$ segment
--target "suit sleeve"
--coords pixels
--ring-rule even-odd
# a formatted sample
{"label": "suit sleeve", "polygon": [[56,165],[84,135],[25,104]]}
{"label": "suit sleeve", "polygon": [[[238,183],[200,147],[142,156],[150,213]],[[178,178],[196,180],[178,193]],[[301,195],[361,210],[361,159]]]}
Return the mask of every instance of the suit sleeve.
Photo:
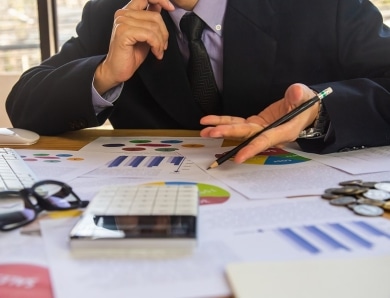
{"label": "suit sleeve", "polygon": [[24,73],[11,91],[6,102],[6,108],[11,121],[14,127],[29,129],[43,135],[54,135],[67,131],[76,130],[99,125],[104,122],[109,113],[104,113],[100,120],[96,115],[92,103],[91,87],[95,70],[104,58],[107,52],[115,10],[121,7],[117,0],[115,5],[109,3],[112,1],[92,1],[87,3],[83,10],[82,20],[77,27],[77,37],[72,38],[64,44],[60,52],[43,62],[38,66],[32,68]]}
{"label": "suit sleeve", "polygon": [[310,87],[319,91],[329,86],[333,88],[333,93],[322,101],[331,121],[327,135],[321,138],[307,139],[299,139],[298,142],[303,150],[318,153],[326,153],[357,148],[377,146],[390,145],[390,29],[385,26],[380,13],[369,1],[339,1],[339,7],[336,28],[338,36],[339,58],[339,63],[344,73],[344,77],[350,79],[314,85]]}

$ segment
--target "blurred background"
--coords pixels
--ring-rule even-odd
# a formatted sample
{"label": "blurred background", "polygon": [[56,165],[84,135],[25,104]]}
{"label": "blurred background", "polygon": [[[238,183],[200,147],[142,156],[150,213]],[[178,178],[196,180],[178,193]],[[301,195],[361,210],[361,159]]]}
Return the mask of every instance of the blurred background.
{"label": "blurred background", "polygon": [[[20,73],[41,62],[41,45],[38,12],[38,4],[47,1],[45,0],[0,0],[0,73]],[[57,27],[58,35],[58,47],[60,48],[63,43],[72,36],[75,36],[75,27],[81,17],[81,12],[86,0],[56,0]]]}

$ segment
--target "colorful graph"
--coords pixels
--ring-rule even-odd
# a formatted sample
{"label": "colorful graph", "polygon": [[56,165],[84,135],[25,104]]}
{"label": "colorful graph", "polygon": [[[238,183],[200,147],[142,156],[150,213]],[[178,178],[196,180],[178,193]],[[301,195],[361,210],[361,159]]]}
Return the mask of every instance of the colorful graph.
{"label": "colorful graph", "polygon": [[116,152],[142,152],[140,151],[149,152],[171,152],[192,149],[215,147],[219,148],[223,144],[221,140],[207,138],[193,137],[174,137],[176,138],[168,137],[100,137],[83,147],[82,150]]}
{"label": "colorful graph", "polygon": [[186,143],[182,140],[178,139],[162,139],[158,140],[154,139],[134,139],[127,142],[119,143],[106,143],[102,144],[102,147],[113,148],[121,148],[121,150],[130,152],[135,151],[141,151],[153,149],[156,151],[165,152],[170,152],[174,151],[179,150],[179,147],[188,148],[201,148],[206,145],[199,143]]}
{"label": "colorful graph", "polygon": [[[244,162],[245,164],[264,165],[281,165],[294,164],[309,161],[310,159],[300,156],[294,153],[292,153],[280,148],[271,148],[266,150],[249,159]],[[216,157],[217,158],[221,156],[219,153]]]}
{"label": "colorful graph", "polygon": [[129,167],[130,168],[152,168],[172,166],[178,171],[180,167],[183,163],[186,157],[180,156],[150,156],[142,155],[132,156],[124,155],[120,155],[106,165],[109,168]]}
{"label": "colorful graph", "polygon": [[226,190],[217,186],[208,184],[192,182],[181,182],[176,181],[172,182],[154,182],[149,184],[160,185],[170,185],[174,184],[175,185],[179,184],[192,185],[197,185],[199,190],[200,198],[200,205],[218,204],[225,203],[230,197],[230,193]]}
{"label": "colorful graph", "polygon": [[78,157],[68,153],[60,153],[56,154],[48,153],[42,153],[36,152],[38,153],[33,153],[29,156],[25,155],[21,155],[22,159],[29,162],[34,162],[39,161],[49,163],[58,163],[66,160],[67,161],[82,161],[85,159],[82,157]]}

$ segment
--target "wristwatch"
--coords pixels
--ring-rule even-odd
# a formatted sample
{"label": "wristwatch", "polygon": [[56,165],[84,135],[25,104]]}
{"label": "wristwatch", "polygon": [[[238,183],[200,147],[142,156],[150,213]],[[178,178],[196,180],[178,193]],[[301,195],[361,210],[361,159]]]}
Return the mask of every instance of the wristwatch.
{"label": "wristwatch", "polygon": [[298,138],[305,138],[305,139],[321,137],[325,135],[329,127],[330,121],[330,120],[325,107],[320,99],[319,104],[319,108],[317,116],[315,120],[312,125],[306,128],[305,130],[301,131]]}

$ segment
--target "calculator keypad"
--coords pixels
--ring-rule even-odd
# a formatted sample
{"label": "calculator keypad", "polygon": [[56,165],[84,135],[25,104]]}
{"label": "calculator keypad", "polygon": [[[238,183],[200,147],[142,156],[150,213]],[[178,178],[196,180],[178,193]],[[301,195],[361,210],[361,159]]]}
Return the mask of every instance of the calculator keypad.
{"label": "calculator keypad", "polygon": [[105,187],[96,195],[87,208],[86,212],[97,215],[113,215],[117,216],[122,215],[191,215],[196,216],[198,211],[198,206],[199,198],[197,185],[179,185],[141,185],[137,186],[123,185],[116,185]]}

